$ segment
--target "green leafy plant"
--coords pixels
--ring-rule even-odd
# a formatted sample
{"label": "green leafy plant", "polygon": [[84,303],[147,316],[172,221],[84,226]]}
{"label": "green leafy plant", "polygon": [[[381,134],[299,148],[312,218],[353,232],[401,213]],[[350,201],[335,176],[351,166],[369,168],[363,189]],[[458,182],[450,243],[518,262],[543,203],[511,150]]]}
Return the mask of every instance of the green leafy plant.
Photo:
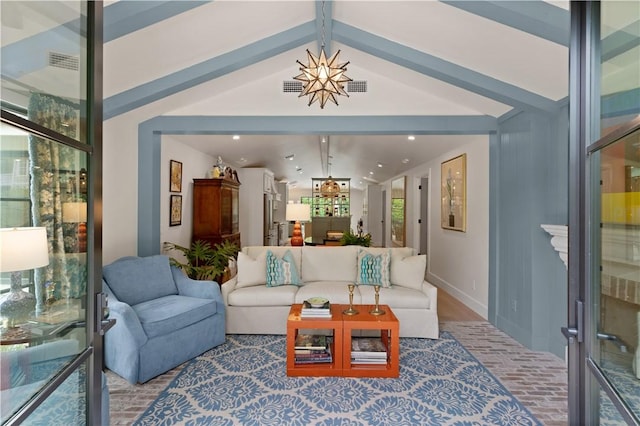
{"label": "green leafy plant", "polygon": [[341,245],[358,245],[368,247],[371,245],[371,236],[369,233],[360,235],[355,234],[350,230],[348,232],[344,233],[340,241]]}
{"label": "green leafy plant", "polygon": [[186,247],[176,244],[168,242],[164,242],[165,250],[176,250],[182,253],[186,259],[186,262],[182,262],[176,258],[170,257],[170,261],[171,265],[181,268],[189,278],[200,280],[214,280],[221,283],[223,274],[228,266],[230,258],[237,258],[239,247],[234,242],[226,241],[213,246],[208,242],[201,240],[197,240],[192,243],[190,247]]}

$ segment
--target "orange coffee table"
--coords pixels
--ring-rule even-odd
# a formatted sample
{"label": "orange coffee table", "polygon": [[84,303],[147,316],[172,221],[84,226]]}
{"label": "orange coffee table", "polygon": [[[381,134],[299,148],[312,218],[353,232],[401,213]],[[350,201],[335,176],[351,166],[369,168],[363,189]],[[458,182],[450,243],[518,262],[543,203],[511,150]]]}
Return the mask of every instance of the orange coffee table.
{"label": "orange coffee table", "polygon": [[[399,377],[399,321],[387,305],[379,305],[385,314],[376,316],[369,313],[375,305],[353,305],[360,312],[352,316],[341,314],[349,305],[331,305],[331,318],[300,318],[302,304],[294,304],[291,308],[287,322],[287,376],[335,376],[358,377]],[[300,329],[314,329],[333,330],[333,340],[331,347],[333,363],[301,364],[295,364],[295,340]],[[387,348],[387,364],[351,364],[351,339],[353,330],[380,330],[380,337]]]}

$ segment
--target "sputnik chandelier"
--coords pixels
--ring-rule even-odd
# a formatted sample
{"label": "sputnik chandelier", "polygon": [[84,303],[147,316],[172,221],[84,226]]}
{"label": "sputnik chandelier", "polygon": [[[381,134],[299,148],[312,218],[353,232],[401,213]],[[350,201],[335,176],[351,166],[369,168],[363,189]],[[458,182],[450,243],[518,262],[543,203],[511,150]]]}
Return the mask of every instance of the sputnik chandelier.
{"label": "sputnik chandelier", "polygon": [[317,57],[307,49],[307,58],[308,62],[306,65],[298,60],[297,62],[300,66],[301,74],[293,78],[303,83],[303,89],[298,97],[309,95],[309,106],[318,101],[322,110],[328,100],[338,105],[336,95],[342,95],[350,97],[344,89],[344,84],[353,80],[345,75],[349,62],[339,63],[338,57],[341,51],[339,50],[327,60],[325,49],[325,23],[324,0],[322,3],[322,42],[319,56]]}

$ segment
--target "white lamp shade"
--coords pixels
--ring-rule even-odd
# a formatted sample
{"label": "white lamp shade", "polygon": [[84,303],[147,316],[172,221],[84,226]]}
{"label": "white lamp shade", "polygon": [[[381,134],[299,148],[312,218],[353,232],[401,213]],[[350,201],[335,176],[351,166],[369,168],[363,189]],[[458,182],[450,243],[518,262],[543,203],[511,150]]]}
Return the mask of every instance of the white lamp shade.
{"label": "white lamp shade", "polygon": [[310,205],[306,204],[297,204],[293,203],[291,204],[287,204],[286,209],[286,221],[299,221],[301,222],[310,221],[311,216],[310,215]]}
{"label": "white lamp shade", "polygon": [[68,223],[87,223],[87,203],[81,202],[71,202],[69,203],[63,203],[62,208],[62,212],[63,222]]}
{"label": "white lamp shade", "polygon": [[8,272],[28,270],[48,265],[49,261],[48,248],[46,229],[43,227],[24,227],[22,228],[4,228],[0,229],[0,272]]}

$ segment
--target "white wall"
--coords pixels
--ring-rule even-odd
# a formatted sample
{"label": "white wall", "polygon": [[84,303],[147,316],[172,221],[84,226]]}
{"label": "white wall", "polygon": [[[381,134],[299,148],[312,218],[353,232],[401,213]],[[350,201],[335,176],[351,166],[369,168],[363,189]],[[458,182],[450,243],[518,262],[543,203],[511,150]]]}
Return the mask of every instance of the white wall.
{"label": "white wall", "polygon": [[[418,250],[420,246],[419,226],[417,222],[420,215],[420,196],[418,188],[421,178],[429,177],[428,260],[427,279],[435,285],[442,288],[464,303],[484,318],[488,318],[489,212],[489,136],[478,136],[477,140],[414,168],[407,172],[406,193],[406,245]],[[466,232],[451,231],[441,228],[440,221],[440,169],[441,163],[464,153],[467,155],[467,213]],[[390,208],[391,180],[383,183],[386,190],[387,200],[386,241],[390,243]]]}
{"label": "white wall", "polygon": [[[212,167],[216,160],[212,157],[204,154],[190,147],[175,141],[171,136],[163,136],[161,152],[161,186],[160,243],[169,242],[188,247],[191,243],[193,211],[193,178],[207,178],[207,173]],[[170,160],[182,161],[182,193],[170,193],[169,188],[169,166]],[[182,195],[182,223],[178,226],[169,226],[169,206],[171,194]],[[176,252],[171,252],[170,256],[175,256]]]}

